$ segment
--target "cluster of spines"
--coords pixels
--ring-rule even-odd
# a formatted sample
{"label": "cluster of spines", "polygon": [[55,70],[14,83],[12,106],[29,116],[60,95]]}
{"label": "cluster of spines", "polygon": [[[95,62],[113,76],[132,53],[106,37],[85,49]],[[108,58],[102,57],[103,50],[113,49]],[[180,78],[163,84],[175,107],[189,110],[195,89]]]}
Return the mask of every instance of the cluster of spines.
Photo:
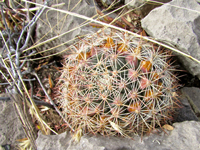
{"label": "cluster of spines", "polygon": [[174,104],[173,97],[175,78],[171,72],[170,67],[167,61],[170,55],[169,51],[162,51],[159,46],[155,46],[151,43],[145,42],[138,38],[133,37],[125,33],[116,32],[109,35],[101,34],[89,37],[81,41],[77,44],[71,47],[72,54],[68,56],[60,80],[63,82],[60,85],[60,91],[61,95],[59,98],[63,112],[74,130],[82,129],[85,132],[100,133],[104,135],[109,135],[118,133],[122,134],[126,134],[138,132],[146,132],[152,130],[164,120],[169,118],[168,114]]}

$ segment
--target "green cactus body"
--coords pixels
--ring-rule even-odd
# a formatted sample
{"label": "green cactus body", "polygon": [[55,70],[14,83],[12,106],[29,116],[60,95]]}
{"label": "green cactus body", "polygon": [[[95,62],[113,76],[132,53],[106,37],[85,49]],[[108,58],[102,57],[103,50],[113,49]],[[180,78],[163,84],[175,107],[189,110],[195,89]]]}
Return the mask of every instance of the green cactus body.
{"label": "green cactus body", "polygon": [[71,47],[72,53],[68,56],[62,72],[61,80],[59,101],[64,114],[67,120],[75,131],[79,129],[83,130],[85,132],[100,133],[104,135],[126,134],[143,132],[147,132],[152,130],[164,120],[169,119],[169,113],[174,105],[174,90],[176,87],[176,78],[171,72],[172,68],[167,62],[170,56],[169,51],[162,51],[159,46],[157,47],[150,43],[144,42],[140,39],[124,33],[113,31],[106,35],[104,30],[104,33],[89,36],[83,40]]}

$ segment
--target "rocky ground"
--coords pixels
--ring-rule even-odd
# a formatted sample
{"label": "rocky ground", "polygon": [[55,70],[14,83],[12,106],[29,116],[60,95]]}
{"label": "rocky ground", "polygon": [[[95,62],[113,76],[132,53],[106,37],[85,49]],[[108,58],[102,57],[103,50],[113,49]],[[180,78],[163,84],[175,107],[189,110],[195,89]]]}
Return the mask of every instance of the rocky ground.
{"label": "rocky ground", "polygon": [[[50,135],[46,136],[39,132],[36,142],[38,150],[52,150],[56,149],[81,150],[87,149],[106,150],[137,150],[142,149],[146,150],[153,149],[164,150],[189,149],[193,150],[200,149],[200,89],[200,64],[179,54],[174,53],[178,58],[179,65],[183,71],[182,70],[181,75],[185,75],[179,79],[182,86],[178,92],[179,99],[182,104],[180,109],[175,113],[174,122],[172,125],[173,129],[169,131],[167,128],[163,130],[159,129],[148,136],[143,137],[135,135],[133,140],[120,137],[104,137],[99,135],[95,136],[88,135],[84,135],[81,139],[79,143],[74,143],[71,139],[70,133],[65,132],[58,135]],[[200,48],[200,28],[199,23],[200,13],[199,15],[200,7],[198,1],[194,0],[187,1],[183,0],[172,0],[170,3],[169,0],[160,0],[158,1],[167,3],[158,7],[155,5],[146,5],[136,12],[144,17],[141,21],[142,28],[152,37],[161,41],[172,44],[179,49],[197,59],[200,60],[200,52],[198,52]],[[19,119],[16,114],[13,102],[10,100],[0,100],[0,144],[5,150],[13,149],[17,149],[17,139],[21,139],[26,137]],[[92,28],[88,25],[73,32],[42,47],[42,50],[50,48],[60,43],[64,43],[68,39],[76,37],[78,35],[82,35],[96,29]],[[88,3],[84,1],[78,9],[74,11],[90,17],[96,13],[92,2],[88,7]],[[82,22],[71,16],[70,20],[63,30],[67,31],[73,28]],[[43,22],[39,21],[37,26],[38,39],[50,29],[44,27]],[[137,7],[142,3],[136,0],[129,4],[129,9]],[[58,48],[50,53],[55,53],[63,50],[67,47],[67,43]],[[49,15],[51,16],[50,24],[53,26],[56,19],[52,11]],[[44,38],[48,39],[50,38],[56,33],[52,33]],[[40,18],[47,22],[45,15]],[[78,2],[76,1],[72,1],[72,6]],[[129,3],[131,0],[125,0],[125,3]],[[104,1],[108,6],[110,1]],[[46,71],[47,75],[43,78],[48,78],[48,71]],[[5,95],[1,95],[0,97],[6,97]],[[59,28],[56,32],[60,31]],[[43,1],[37,1],[41,3]]]}
{"label": "rocky ground", "polygon": [[38,135],[36,142],[38,146],[38,150],[52,150],[56,149],[63,150],[99,150],[149,150],[153,149],[158,150],[168,150],[187,149],[191,149],[195,150],[200,148],[199,140],[200,122],[192,121],[186,121],[179,123],[173,123],[174,130],[170,131],[162,131],[158,129],[157,133],[151,134],[142,138],[142,140],[140,136],[134,136],[133,140],[120,137],[105,137],[98,135],[96,136],[86,135],[82,137],[79,143],[74,143],[70,140],[71,136],[65,132],[57,136],[51,135],[53,136],[46,136],[40,133]]}

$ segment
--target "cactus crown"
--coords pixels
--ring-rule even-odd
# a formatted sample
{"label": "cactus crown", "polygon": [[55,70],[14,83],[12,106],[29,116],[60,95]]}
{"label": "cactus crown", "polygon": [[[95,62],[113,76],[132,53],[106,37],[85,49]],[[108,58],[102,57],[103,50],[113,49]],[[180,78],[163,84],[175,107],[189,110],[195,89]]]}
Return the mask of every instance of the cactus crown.
{"label": "cactus crown", "polygon": [[118,133],[123,134],[146,132],[152,130],[164,120],[169,119],[169,113],[174,104],[173,96],[176,78],[171,72],[172,68],[169,64],[170,51],[162,51],[160,46],[155,46],[151,43],[145,42],[140,39],[118,31],[109,32],[108,28],[106,31],[95,35],[91,35],[71,47],[72,52],[67,58],[60,79],[63,82],[59,85],[60,93],[59,101],[64,115],[74,130],[82,130],[85,132],[100,133],[104,135],[114,135]]}

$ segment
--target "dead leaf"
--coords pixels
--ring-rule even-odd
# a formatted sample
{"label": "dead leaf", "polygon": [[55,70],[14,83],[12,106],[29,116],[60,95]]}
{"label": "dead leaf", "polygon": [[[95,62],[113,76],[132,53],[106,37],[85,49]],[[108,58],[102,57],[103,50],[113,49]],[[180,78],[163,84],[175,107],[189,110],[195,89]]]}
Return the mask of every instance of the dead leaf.
{"label": "dead leaf", "polygon": [[132,21],[129,15],[129,13],[126,18],[127,21],[130,22]]}
{"label": "dead leaf", "polygon": [[174,127],[170,125],[166,124],[162,126],[164,129],[171,131],[175,128]]}
{"label": "dead leaf", "polygon": [[28,138],[24,138],[20,139],[18,139],[15,141],[22,142],[28,140]]}
{"label": "dead leaf", "polygon": [[54,86],[53,79],[52,81],[50,74],[48,77],[50,88],[52,89]]}

